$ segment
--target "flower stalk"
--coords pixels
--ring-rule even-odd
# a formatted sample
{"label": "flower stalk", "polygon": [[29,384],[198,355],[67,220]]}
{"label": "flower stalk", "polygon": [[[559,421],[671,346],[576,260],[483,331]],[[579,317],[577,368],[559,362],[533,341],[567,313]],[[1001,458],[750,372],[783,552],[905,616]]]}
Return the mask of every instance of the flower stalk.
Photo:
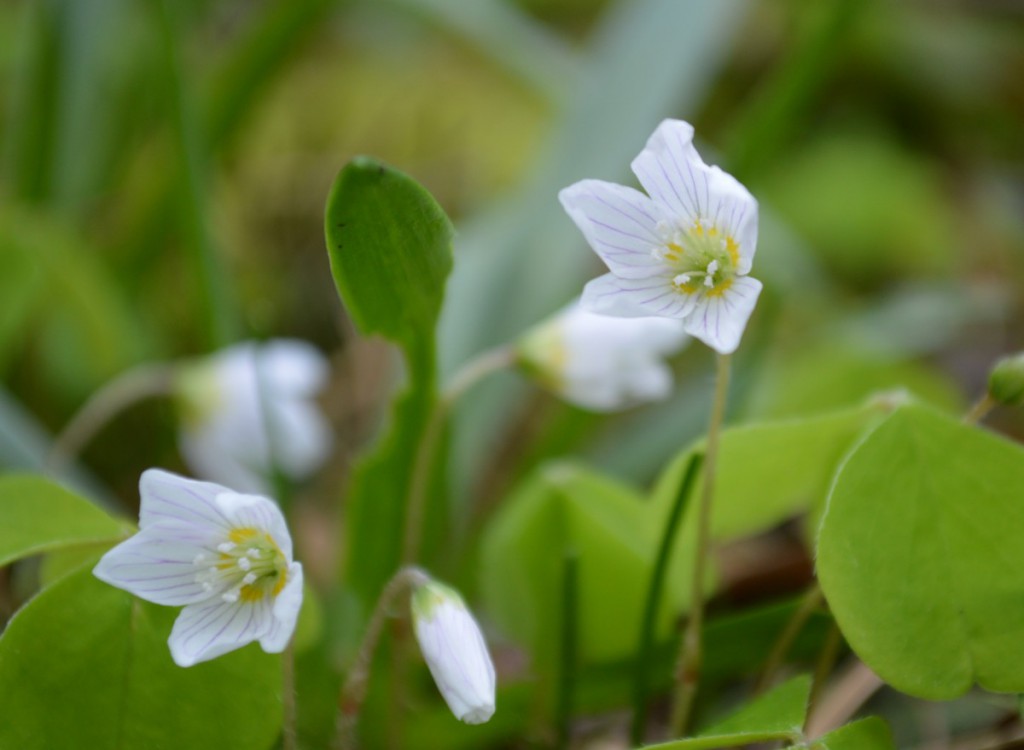
{"label": "flower stalk", "polygon": [[352,750],[357,747],[356,733],[359,717],[367,692],[373,660],[385,625],[398,600],[417,586],[422,585],[430,580],[426,573],[415,567],[405,567],[398,571],[386,585],[379,598],[368,623],[367,629],[339,695],[335,741],[333,746],[335,750]]}
{"label": "flower stalk", "polygon": [[697,518],[697,537],[691,589],[691,608],[682,642],[675,675],[675,687],[670,724],[673,737],[683,736],[689,723],[695,698],[699,685],[702,662],[702,646],[704,611],[704,582],[710,550],[710,528],[720,434],[728,391],[730,375],[730,358],[728,354],[718,354],[716,382],[705,452],[703,483]]}
{"label": "flower stalk", "polygon": [[81,451],[110,421],[127,408],[147,398],[173,394],[178,368],[171,364],[147,364],[130,369],[116,377],[96,391],[74,415],[54,441],[47,461],[48,471],[59,475],[78,455]]}

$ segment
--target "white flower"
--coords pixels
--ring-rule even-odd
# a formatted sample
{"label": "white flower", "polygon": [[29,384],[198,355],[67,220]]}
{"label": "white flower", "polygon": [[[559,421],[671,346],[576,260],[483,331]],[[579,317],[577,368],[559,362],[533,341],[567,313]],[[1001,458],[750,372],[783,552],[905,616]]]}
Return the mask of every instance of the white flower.
{"label": "white flower", "polygon": [[591,313],[574,302],[524,336],[519,347],[520,360],[549,387],[569,402],[594,411],[612,411],[668,397],[672,386],[672,372],[661,359],[679,351],[688,340],[681,321],[657,317],[623,318]]}
{"label": "white flower", "polygon": [[308,476],[328,457],[332,441],[329,425],[313,399],[327,382],[328,366],[324,356],[309,344],[296,340],[280,339],[264,343],[246,342],[224,349],[182,370],[179,392],[184,411],[180,440],[181,451],[190,468],[201,477],[244,491],[265,494],[272,490],[274,470],[297,481]]}
{"label": "white flower", "polygon": [[265,497],[237,493],[215,484],[188,479],[153,468],[141,476],[140,532],[103,555],[93,572],[100,579],[155,604],[185,607],[175,622],[168,642],[174,662],[183,667],[206,661],[257,640],[267,653],[280,653],[293,633],[302,600],[303,571],[300,563],[292,561],[292,544],[286,523],[277,505]]}
{"label": "white flower", "polygon": [[611,272],[587,284],[581,303],[594,312],[626,317],[659,316],[684,320],[686,331],[725,355],[735,350],[763,285],[749,276],[757,239],[757,202],[739,182],[717,167],[705,165],[692,144],[693,128],[686,122],[667,119],[661,123],[631,167],[648,195],[628,187],[597,180],[584,180],[560,191],[560,200],[593,249],[604,261]]}
{"label": "white flower", "polygon": [[454,715],[467,724],[479,724],[488,721],[495,711],[495,671],[480,629],[457,592],[431,579],[414,590],[411,603],[416,636],[433,678]]}

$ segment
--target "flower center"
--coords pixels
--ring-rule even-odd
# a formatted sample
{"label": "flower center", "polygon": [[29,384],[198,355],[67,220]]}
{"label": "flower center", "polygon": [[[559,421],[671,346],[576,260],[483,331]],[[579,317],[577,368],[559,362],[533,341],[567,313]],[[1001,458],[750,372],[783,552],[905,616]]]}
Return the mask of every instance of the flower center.
{"label": "flower center", "polygon": [[246,527],[231,529],[226,540],[218,544],[215,552],[199,554],[192,563],[198,568],[195,579],[206,591],[224,590],[220,597],[228,602],[242,601],[255,602],[279,594],[286,582],[288,565],[286,557],[271,536],[265,532]]}
{"label": "flower center", "polygon": [[669,266],[673,274],[673,284],[678,291],[690,294],[703,290],[710,295],[721,294],[729,288],[735,275],[739,260],[738,245],[730,235],[719,230],[717,226],[698,221],[690,227],[679,227],[662,222],[656,227],[663,243],[651,250],[652,255]]}

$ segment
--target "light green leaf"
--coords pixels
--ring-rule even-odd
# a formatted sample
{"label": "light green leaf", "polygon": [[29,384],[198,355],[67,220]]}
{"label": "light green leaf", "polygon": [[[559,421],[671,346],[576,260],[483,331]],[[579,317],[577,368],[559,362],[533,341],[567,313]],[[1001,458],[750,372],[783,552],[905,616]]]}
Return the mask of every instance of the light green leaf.
{"label": "light green leaf", "polygon": [[1024,506],[1024,449],[984,430],[965,425],[930,408],[912,403],[895,411],[854,450],[838,473],[822,523],[817,553],[819,579],[842,632],[861,659],[891,685],[914,696],[937,700],[952,699],[965,693],[974,682],[997,692],[1024,692],[1024,654],[1019,647],[1024,635]]}
{"label": "light green leaf", "polygon": [[809,750],[893,750],[897,749],[887,724],[882,720],[876,717],[870,717],[844,726],[804,746]]}
{"label": "light green leaf", "polygon": [[[630,654],[636,647],[643,607],[658,541],[656,530],[649,522],[642,497],[630,488],[579,467],[563,463],[546,465],[525,481],[503,506],[487,528],[482,545],[481,588],[488,611],[509,634],[532,649],[538,660],[552,655],[561,607],[561,576],[565,552],[574,550],[578,554],[579,656],[584,663],[612,659]],[[667,635],[674,613],[667,607],[662,607],[659,630]]]}
{"label": "light green leaf", "polygon": [[[764,531],[823,502],[835,468],[846,451],[869,422],[878,417],[879,410],[869,407],[860,407],[803,418],[751,424],[727,429],[722,433],[714,503],[712,510],[712,536],[719,541],[728,541]],[[651,504],[652,522],[660,524],[669,511],[681,473],[694,450],[702,449],[702,441],[684,451],[666,469],[655,488]],[[696,531],[696,516],[690,512],[684,521],[672,563],[678,575],[689,565]],[[693,493],[700,493],[703,481],[701,477]]]}
{"label": "light green leaf", "polygon": [[648,746],[660,750],[709,750],[747,745],[781,739],[793,741],[801,740],[811,686],[810,676],[798,676],[786,682],[744,707],[728,718],[705,731],[696,737]]}
{"label": "light green leaf", "polygon": [[17,719],[0,722],[0,746],[28,750],[130,750],[134,749],[257,750],[269,748],[279,732],[282,718],[280,657],[264,654],[256,644],[185,670],[172,662],[166,642],[176,610],[145,603],[94,578],[89,565],[43,590],[13,617],[0,640],[0,699],[6,716]]}
{"label": "light green leaf", "polygon": [[0,478],[0,565],[4,565],[20,558],[66,546],[115,540],[125,535],[123,524],[89,502],[58,485],[39,476],[18,474]]}
{"label": "light green leaf", "polygon": [[343,168],[332,187],[326,206],[325,233],[334,281],[353,320],[363,334],[378,333],[408,349],[416,346],[422,340],[432,341],[444,294],[445,282],[451,269],[451,249],[453,230],[447,216],[429,193],[408,176],[371,158],[358,157]]}

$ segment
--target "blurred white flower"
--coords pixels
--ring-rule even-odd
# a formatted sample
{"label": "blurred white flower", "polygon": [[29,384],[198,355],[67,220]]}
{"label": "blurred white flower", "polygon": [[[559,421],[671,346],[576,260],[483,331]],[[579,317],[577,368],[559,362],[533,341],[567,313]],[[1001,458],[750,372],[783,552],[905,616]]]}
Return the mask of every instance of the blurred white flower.
{"label": "blurred white flower", "polygon": [[581,303],[591,311],[626,317],[659,316],[684,320],[686,331],[725,355],[735,350],[763,285],[749,276],[757,239],[757,202],[739,182],[717,167],[705,165],[693,146],[693,127],[684,121],[664,120],[631,166],[648,195],[631,188],[598,180],[584,180],[562,190],[559,197],[565,209],[611,272],[587,284]]}
{"label": "blurred white flower", "polygon": [[284,518],[275,503],[264,497],[237,493],[215,484],[192,480],[152,468],[141,475],[140,532],[107,552],[92,571],[99,579],[156,604],[184,607],[174,624],[168,643],[174,660],[182,668],[206,661],[258,640],[264,651],[277,654],[284,649],[293,633],[302,600],[303,573],[301,564],[292,560],[292,543]]}
{"label": "blurred white flower", "polygon": [[279,339],[265,343],[245,342],[225,349],[184,367],[179,378],[179,398],[184,409],[179,445],[187,464],[198,476],[248,492],[267,494],[272,490],[274,470],[297,481],[313,473],[329,455],[332,439],[330,428],[314,399],[328,378],[328,362],[316,348],[299,340]]}
{"label": "blurred white flower", "polygon": [[479,724],[488,721],[495,711],[495,671],[480,629],[458,593],[432,579],[413,590],[411,604],[416,637],[434,680],[454,715],[466,724]]}
{"label": "blurred white flower", "polygon": [[518,352],[521,362],[549,388],[571,403],[595,411],[612,411],[668,397],[672,387],[672,372],[663,359],[681,350],[688,340],[682,321],[657,317],[623,318],[591,313],[574,302],[553,317],[531,330],[520,340]]}

